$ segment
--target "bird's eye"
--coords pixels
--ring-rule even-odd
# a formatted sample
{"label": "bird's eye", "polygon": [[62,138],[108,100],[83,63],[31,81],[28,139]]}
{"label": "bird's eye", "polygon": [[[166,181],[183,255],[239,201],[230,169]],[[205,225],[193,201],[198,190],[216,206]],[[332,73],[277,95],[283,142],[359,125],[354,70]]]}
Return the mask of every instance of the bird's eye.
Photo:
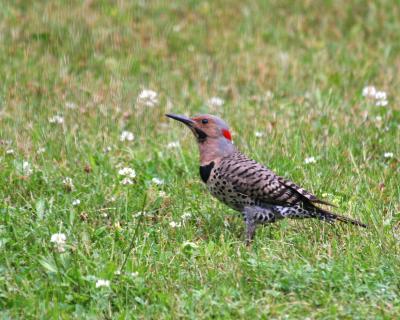
{"label": "bird's eye", "polygon": [[208,122],[208,119],[202,119],[202,123],[205,124],[209,123]]}

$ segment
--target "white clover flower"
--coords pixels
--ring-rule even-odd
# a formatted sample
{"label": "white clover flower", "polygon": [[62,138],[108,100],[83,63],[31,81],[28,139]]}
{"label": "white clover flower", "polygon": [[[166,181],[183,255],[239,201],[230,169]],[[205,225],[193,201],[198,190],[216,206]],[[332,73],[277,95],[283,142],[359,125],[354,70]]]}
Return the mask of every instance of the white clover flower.
{"label": "white clover flower", "polygon": [[157,185],[161,185],[164,184],[164,180],[160,179],[156,177],[155,177],[153,178],[152,179],[152,183]]}
{"label": "white clover flower", "polygon": [[368,86],[364,88],[362,93],[364,97],[375,100],[375,105],[379,107],[383,107],[388,105],[387,94],[385,91],[379,91],[373,86]]}
{"label": "white clover flower", "polygon": [[375,98],[376,93],[377,91],[375,87],[373,86],[367,86],[363,88],[362,92],[362,96],[363,96],[367,98]]}
{"label": "white clover flower", "polygon": [[167,144],[167,148],[171,149],[172,148],[178,148],[180,147],[180,143],[178,141],[175,141],[171,142]]}
{"label": "white clover flower", "polygon": [[43,147],[40,147],[39,149],[38,147],[37,154],[41,154],[45,152],[47,150]]}
{"label": "white clover flower", "polygon": [[180,32],[182,30],[182,26],[178,24],[176,25],[174,25],[172,29],[174,33],[175,32],[177,33]]}
{"label": "white clover flower", "polygon": [[391,152],[385,152],[384,154],[384,158],[393,158],[394,154]]}
{"label": "white clover flower", "polygon": [[78,199],[75,199],[76,200],[73,200],[72,204],[73,206],[77,206],[82,202]]}
{"label": "white clover flower", "polygon": [[54,244],[57,251],[61,253],[66,251],[65,250],[66,236],[66,235],[62,233],[56,233],[51,236],[50,242]]}
{"label": "white clover flower", "polygon": [[8,149],[7,151],[6,149],[6,154],[9,155],[13,155],[15,153],[13,149]]}
{"label": "white clover flower", "polygon": [[132,141],[134,140],[134,136],[132,132],[126,131],[122,131],[121,135],[120,136],[120,141]]}
{"label": "white clover flower", "polygon": [[191,213],[186,212],[182,214],[181,218],[182,220],[186,220],[190,219],[192,215],[191,214]]}
{"label": "white clover flower", "polygon": [[125,177],[127,178],[124,178],[121,182],[122,185],[132,185],[133,183],[133,181],[129,178]]}
{"label": "white clover flower", "polygon": [[62,182],[65,188],[69,189],[67,190],[72,190],[74,189],[74,185],[72,179],[69,177],[65,177]]}
{"label": "white clover flower", "polygon": [[22,167],[22,173],[26,176],[27,176],[31,175],[33,171],[30,164],[28,163],[30,162],[24,161],[23,160]]}
{"label": "white clover flower", "polygon": [[166,197],[167,193],[166,195],[166,192],[161,190],[160,192],[159,190],[158,196],[163,198]]}
{"label": "white clover flower", "polygon": [[137,103],[149,107],[153,107],[157,105],[159,101],[158,99],[157,92],[147,89],[145,89],[141,91],[137,98]]}
{"label": "white clover flower", "polygon": [[138,218],[142,216],[144,216],[148,214],[146,211],[140,211],[134,214],[132,214],[133,219],[134,218]]}
{"label": "white clover flower", "polygon": [[171,228],[177,228],[181,227],[182,224],[179,222],[171,221],[169,224]]}
{"label": "white clover flower", "polygon": [[109,153],[112,149],[112,147],[110,146],[108,146],[104,148],[103,151],[105,153]]}
{"label": "white clover flower", "polygon": [[382,117],[380,116],[378,116],[375,118],[377,122],[381,122],[382,121]]}
{"label": "white clover flower", "polygon": [[382,91],[377,91],[375,94],[374,98],[378,100],[385,100],[387,99],[387,95],[386,92]]}
{"label": "white clover flower", "polygon": [[77,105],[75,103],[71,102],[66,102],[65,105],[66,108],[69,109],[76,109],[77,107]]}
{"label": "white clover flower", "polygon": [[316,163],[316,161],[315,157],[307,157],[306,159],[305,157],[304,163],[307,164],[311,164]]}
{"label": "white clover flower", "polygon": [[131,275],[130,276],[134,278],[138,276],[140,274],[137,272],[133,272],[129,274]]}
{"label": "white clover flower", "polygon": [[66,235],[62,233],[56,233],[51,236],[51,238],[50,242],[57,244],[65,244],[66,240]]}
{"label": "white clover flower", "polygon": [[375,103],[376,106],[380,107],[384,107],[388,105],[388,100],[377,100]]}
{"label": "white clover flower", "polygon": [[129,178],[133,178],[132,179],[136,177],[136,173],[134,169],[127,167],[123,167],[125,168],[120,169],[118,172],[119,175],[124,176]]}
{"label": "white clover flower", "polygon": [[257,131],[254,133],[256,138],[260,138],[264,136],[264,133],[262,132]]}
{"label": "white clover flower", "polygon": [[50,118],[49,117],[49,122],[52,124],[63,124],[64,122],[64,117],[63,117],[59,115],[56,115],[54,116]]}
{"label": "white clover flower", "polygon": [[198,247],[198,245],[196,243],[188,241],[185,241],[182,245],[183,248],[188,248],[197,249]]}
{"label": "white clover flower", "polygon": [[225,102],[222,98],[218,97],[213,97],[208,100],[208,104],[213,107],[219,107],[223,106]]}
{"label": "white clover flower", "polygon": [[103,287],[108,287],[110,286],[110,282],[109,280],[99,279],[96,282],[96,288]]}

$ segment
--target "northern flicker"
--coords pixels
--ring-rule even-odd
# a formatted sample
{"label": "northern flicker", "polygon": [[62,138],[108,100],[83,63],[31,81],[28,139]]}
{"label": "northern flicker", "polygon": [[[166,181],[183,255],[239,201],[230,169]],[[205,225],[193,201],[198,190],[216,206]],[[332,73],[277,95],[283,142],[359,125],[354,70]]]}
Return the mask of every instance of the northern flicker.
{"label": "northern flicker", "polygon": [[320,200],[313,194],[300,187],[291,181],[277,175],[269,169],[239,152],[232,142],[231,134],[227,125],[223,120],[215,116],[206,114],[190,118],[181,115],[167,114],[168,117],[184,123],[193,133],[198,143],[200,154],[200,176],[212,195],[230,207],[242,213],[246,226],[246,240],[249,244],[254,237],[257,224],[271,223],[284,218],[300,219],[305,218],[314,218],[332,223],[338,221],[359,226],[366,227],[363,223],[331,212],[318,206],[320,204],[333,206],[327,202]]}

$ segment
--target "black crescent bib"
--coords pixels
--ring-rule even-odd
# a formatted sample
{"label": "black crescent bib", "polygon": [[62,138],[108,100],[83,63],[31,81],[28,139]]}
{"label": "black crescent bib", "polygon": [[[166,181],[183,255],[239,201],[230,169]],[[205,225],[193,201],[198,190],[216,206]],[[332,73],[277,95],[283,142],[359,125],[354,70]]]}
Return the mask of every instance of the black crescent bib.
{"label": "black crescent bib", "polygon": [[212,169],[213,169],[214,165],[215,165],[213,161],[207,165],[203,166],[200,166],[200,174],[201,178],[204,183],[207,183],[208,180]]}

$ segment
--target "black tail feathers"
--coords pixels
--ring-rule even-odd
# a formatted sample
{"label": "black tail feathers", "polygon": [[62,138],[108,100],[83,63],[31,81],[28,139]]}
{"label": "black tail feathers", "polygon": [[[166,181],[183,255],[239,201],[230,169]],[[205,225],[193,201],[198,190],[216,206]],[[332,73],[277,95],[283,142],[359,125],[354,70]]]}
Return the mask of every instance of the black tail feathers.
{"label": "black tail feathers", "polygon": [[367,225],[361,222],[344,216],[338,215],[323,209],[319,208],[317,210],[318,218],[329,222],[338,221],[345,223],[355,225],[365,228],[369,227]]}

